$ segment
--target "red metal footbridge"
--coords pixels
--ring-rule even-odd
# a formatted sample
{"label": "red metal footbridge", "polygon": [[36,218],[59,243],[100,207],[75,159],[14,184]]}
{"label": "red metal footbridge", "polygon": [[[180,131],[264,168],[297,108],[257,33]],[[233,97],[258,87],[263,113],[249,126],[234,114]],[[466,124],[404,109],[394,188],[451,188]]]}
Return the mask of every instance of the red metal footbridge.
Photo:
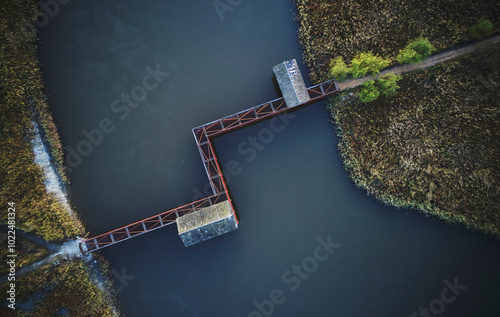
{"label": "red metal footbridge", "polygon": [[[192,129],[193,134],[212,190],[212,195],[167,211],[155,215],[85,240],[80,243],[80,249],[83,254],[96,251],[108,246],[136,237],[143,234],[175,223],[177,218],[195,211],[224,201],[229,200],[233,213],[235,213],[233,205],[213,146],[212,138],[219,135],[256,123],[291,109],[286,104],[284,98],[279,98],[222,118]],[[337,80],[330,80],[306,89],[311,99],[297,106],[301,106],[315,102],[339,91],[339,86]]]}

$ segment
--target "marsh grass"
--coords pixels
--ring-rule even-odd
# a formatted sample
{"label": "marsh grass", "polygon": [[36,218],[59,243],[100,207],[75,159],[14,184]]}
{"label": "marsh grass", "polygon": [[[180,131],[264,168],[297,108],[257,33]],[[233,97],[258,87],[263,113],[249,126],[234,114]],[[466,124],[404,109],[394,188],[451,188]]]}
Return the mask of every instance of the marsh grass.
{"label": "marsh grass", "polygon": [[[27,316],[36,317],[59,316],[97,316],[108,317],[115,316],[114,312],[114,308],[111,304],[115,295],[102,292],[93,280],[90,267],[85,263],[79,260],[68,262],[63,262],[57,266],[45,266],[19,279],[16,283],[18,285],[16,297],[17,309],[12,310],[4,306],[0,306],[0,316]],[[8,283],[0,285],[0,292],[6,294],[8,287]]]}
{"label": "marsh grass", "polygon": [[491,59],[500,48],[499,44],[487,52],[444,63],[427,70],[404,75],[399,84],[401,88],[396,96],[389,98],[382,97],[368,104],[362,104],[354,97],[333,100],[332,117],[339,131],[339,149],[344,163],[356,185],[364,189],[371,195],[387,204],[400,207],[417,209],[427,214],[434,215],[451,223],[461,223],[467,227],[500,238],[500,128],[500,110],[497,103],[500,98],[500,74],[498,64],[491,69]]}
{"label": "marsh grass", "polygon": [[[0,114],[0,133],[2,145],[0,149],[0,177],[2,181],[0,192],[0,204],[4,209],[10,201],[16,203],[16,226],[28,232],[34,232],[45,239],[54,241],[85,234],[80,220],[70,215],[55,196],[47,193],[43,180],[43,173],[40,167],[35,164],[31,141],[33,134],[32,121],[36,120],[49,147],[52,164],[56,167],[60,179],[64,182],[68,182],[63,163],[63,148],[49,107],[37,53],[37,40],[35,29],[32,25],[38,14],[38,8],[35,1],[13,0],[3,4],[0,25],[0,99],[1,103]],[[7,212],[0,214],[0,222],[6,223]]]}
{"label": "marsh grass", "polygon": [[[39,61],[37,55],[37,44],[36,29],[32,26],[39,13],[37,1],[21,0],[11,0],[2,2],[0,25],[0,134],[1,138],[0,155],[0,177],[2,181],[0,192],[0,204],[5,212],[0,213],[0,222],[6,223],[8,202],[14,202],[16,209],[16,228],[33,233],[47,240],[60,241],[86,233],[80,220],[70,214],[54,195],[47,192],[44,183],[42,169],[35,163],[31,141],[34,135],[31,122],[37,121],[42,135],[50,150],[51,162],[56,168],[59,177],[65,184],[69,182],[63,163],[63,148],[49,107]],[[42,267],[16,280],[16,310],[12,310],[4,306],[0,306],[0,316],[114,316],[116,298],[111,295],[109,282],[103,281],[108,291],[101,290],[93,277],[89,265],[79,260],[74,260],[67,262],[63,261],[60,265]],[[17,269],[30,264],[46,255],[48,251],[18,237],[16,247],[17,261]],[[6,294],[10,283],[3,283],[0,287],[1,294]],[[1,235],[2,250],[6,250],[6,242]]]}
{"label": "marsh grass", "polygon": [[[406,74],[397,84],[400,88],[394,97],[381,96],[370,103],[363,103],[350,92],[341,92],[327,105],[339,135],[339,152],[346,168],[355,184],[384,203],[398,207],[411,208],[454,224],[462,224],[469,228],[500,238],[500,113],[498,105],[500,99],[499,44],[489,50],[444,63],[425,70]],[[426,37],[438,52],[473,39],[471,28],[479,20],[490,20],[494,26],[500,25],[500,2],[491,0],[471,2],[463,0],[409,1],[377,1],[360,0],[332,1],[296,0],[300,25],[299,35],[304,56],[313,82],[329,79],[330,61],[335,58],[348,61],[361,52],[369,52],[395,60],[396,55],[414,38]]]}
{"label": "marsh grass", "polygon": [[438,52],[449,48],[460,43],[473,39],[470,29],[480,19],[491,21],[497,29],[500,24],[500,2],[492,0],[480,1],[452,0],[443,0],[425,1],[417,0],[395,1],[347,0],[342,1],[332,0],[295,0],[298,12],[298,20],[300,24],[299,37],[303,50],[304,59],[309,69],[312,81],[319,83],[324,80],[328,79],[328,70],[330,61],[333,57],[340,56],[345,60],[351,60],[357,54],[361,52],[372,52],[380,56],[395,58],[399,51],[411,40],[422,36],[428,38]]}

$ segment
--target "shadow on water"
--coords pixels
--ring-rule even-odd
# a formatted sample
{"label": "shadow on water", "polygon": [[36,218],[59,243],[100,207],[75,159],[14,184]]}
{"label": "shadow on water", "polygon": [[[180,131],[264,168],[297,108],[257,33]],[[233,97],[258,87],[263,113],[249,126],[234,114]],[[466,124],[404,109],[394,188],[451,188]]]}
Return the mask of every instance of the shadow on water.
{"label": "shadow on water", "polygon": [[277,80],[275,74],[271,79],[271,80],[276,92],[276,94],[278,97],[279,98],[283,97]]}

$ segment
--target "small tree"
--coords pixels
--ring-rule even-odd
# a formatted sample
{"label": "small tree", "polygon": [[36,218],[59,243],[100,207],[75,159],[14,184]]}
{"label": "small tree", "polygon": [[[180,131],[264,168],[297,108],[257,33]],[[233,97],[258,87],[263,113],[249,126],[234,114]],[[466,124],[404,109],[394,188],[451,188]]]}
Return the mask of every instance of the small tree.
{"label": "small tree", "polygon": [[385,59],[374,54],[370,52],[366,53],[360,53],[356,55],[353,59],[350,64],[351,68],[351,72],[354,77],[364,77],[368,73],[375,75],[379,73],[381,69],[388,66],[390,63],[390,59]]}
{"label": "small tree", "polygon": [[363,87],[361,91],[359,92],[358,96],[361,102],[366,103],[375,100],[379,97],[380,93],[376,86],[375,85],[375,81],[371,80],[373,81],[368,81],[363,83]]}
{"label": "small tree", "polygon": [[475,25],[470,28],[470,31],[474,39],[480,39],[488,37],[492,35],[493,31],[493,24],[491,21],[482,19],[484,20],[479,20]]}
{"label": "small tree", "polygon": [[432,44],[431,44],[427,38],[420,37],[416,39],[409,43],[408,47],[413,50],[417,52],[417,54],[421,55],[424,59],[431,55],[434,50],[435,52],[435,49]]}
{"label": "small tree", "polygon": [[430,56],[435,49],[432,45],[427,38],[419,37],[407,44],[403,50],[399,50],[399,54],[397,55],[396,60],[401,63],[407,63],[414,64],[423,61],[426,57]]}
{"label": "small tree", "polygon": [[396,94],[396,90],[400,88],[397,84],[397,80],[398,82],[402,77],[393,73],[391,73],[381,77],[377,80],[377,85],[380,89],[381,93],[385,96],[393,96]]}
{"label": "small tree", "polygon": [[405,63],[414,64],[420,62],[422,59],[421,55],[418,54],[415,50],[407,48],[403,48],[405,49],[399,51],[399,53],[396,58],[397,61],[401,63]]}
{"label": "small tree", "polygon": [[347,66],[342,58],[343,57],[338,56],[330,62],[330,68],[329,72],[330,76],[334,78],[339,81],[341,81],[345,79],[350,72],[350,70]]}

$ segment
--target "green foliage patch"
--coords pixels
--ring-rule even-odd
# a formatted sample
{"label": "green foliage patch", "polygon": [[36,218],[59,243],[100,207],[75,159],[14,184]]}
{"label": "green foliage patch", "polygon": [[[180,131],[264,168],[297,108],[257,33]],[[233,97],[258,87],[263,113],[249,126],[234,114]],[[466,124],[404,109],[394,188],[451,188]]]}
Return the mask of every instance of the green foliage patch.
{"label": "green foliage patch", "polygon": [[380,92],[379,91],[375,85],[375,81],[367,81],[362,84],[363,88],[361,90],[358,94],[360,101],[365,103],[370,102],[376,100],[379,96]]}
{"label": "green foliage patch", "polygon": [[398,81],[402,79],[402,77],[393,73],[391,73],[377,79],[377,84],[380,88],[381,92],[384,96],[393,96],[396,94],[396,90],[400,88],[397,83]]}
{"label": "green foliage patch", "polygon": [[343,57],[338,56],[330,61],[330,68],[329,73],[331,77],[336,79],[338,81],[342,81],[348,76],[351,71],[349,67],[347,66],[342,58]]}
{"label": "green foliage patch", "polygon": [[350,64],[350,71],[354,77],[363,77],[367,74],[375,75],[379,73],[382,69],[390,64],[390,59],[385,59],[381,57],[370,52],[363,52],[356,55],[352,60]]}
{"label": "green foliage patch", "polygon": [[396,95],[396,90],[400,88],[397,83],[402,77],[393,73],[389,73],[379,78],[375,81],[372,80],[364,82],[360,91],[358,94],[359,100],[364,103],[370,102],[378,99],[379,95],[381,94],[387,97],[391,97]]}
{"label": "green foliage patch", "polygon": [[472,26],[470,30],[472,35],[475,39],[482,39],[490,36],[493,34],[494,26],[492,22],[491,21],[482,19],[483,20],[479,20],[476,24]]}
{"label": "green foliage patch", "polygon": [[399,51],[399,53],[396,58],[397,62],[404,63],[414,64],[423,61],[426,57],[430,56],[435,49],[432,45],[427,38],[420,37],[413,40],[406,45],[404,49]]}

